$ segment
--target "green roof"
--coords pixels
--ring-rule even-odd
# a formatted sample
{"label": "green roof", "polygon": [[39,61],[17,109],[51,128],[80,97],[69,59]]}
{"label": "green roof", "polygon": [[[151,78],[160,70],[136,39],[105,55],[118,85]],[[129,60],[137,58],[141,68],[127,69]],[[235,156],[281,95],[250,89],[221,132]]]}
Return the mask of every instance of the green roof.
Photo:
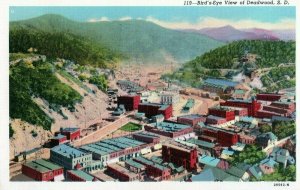
{"label": "green roof", "polygon": [[230,168],[226,170],[226,172],[234,176],[241,178],[245,173],[245,171],[234,166],[230,167]]}
{"label": "green roof", "polygon": [[141,164],[132,160],[131,158],[130,160],[126,160],[128,161],[124,162],[130,165],[140,169],[145,168],[144,165]]}
{"label": "green roof", "polygon": [[211,148],[215,147],[215,144],[214,143],[210,143],[205,141],[199,140],[192,138],[191,138],[187,140],[187,142],[200,146],[204,147]]}
{"label": "green roof", "polygon": [[234,94],[244,94],[246,92],[243,90],[238,89],[234,91]]}
{"label": "green roof", "polygon": [[62,168],[62,167],[51,162],[41,159],[40,160],[36,160],[31,162],[25,163],[24,165],[33,169],[40,172],[40,173],[44,173],[54,170]]}
{"label": "green roof", "polygon": [[69,172],[87,181],[93,181],[94,178],[95,177],[83,171],[79,170],[70,170]]}

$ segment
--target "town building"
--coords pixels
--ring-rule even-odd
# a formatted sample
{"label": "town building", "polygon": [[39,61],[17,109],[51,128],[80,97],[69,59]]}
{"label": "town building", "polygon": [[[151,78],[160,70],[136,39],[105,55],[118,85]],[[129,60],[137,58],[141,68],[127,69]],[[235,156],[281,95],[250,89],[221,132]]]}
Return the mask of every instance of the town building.
{"label": "town building", "polygon": [[250,100],[231,99],[230,99],[225,102],[221,102],[220,105],[223,106],[237,107],[242,108],[247,108],[248,115],[253,117],[257,117],[257,113],[259,109],[260,111],[261,106],[261,103],[257,102],[258,101],[254,99]]}
{"label": "town building", "polygon": [[208,115],[206,119],[206,123],[212,125],[221,125],[227,123],[227,122],[226,118],[216,116],[212,115]]}
{"label": "town building", "polygon": [[162,146],[162,156],[164,161],[167,162],[171,162],[179,166],[183,166],[186,169],[190,171],[192,170],[196,170],[197,169],[198,155],[196,148],[173,142],[172,143],[166,144]]}
{"label": "town building", "polygon": [[274,172],[275,170],[275,166],[279,164],[272,158],[267,158],[263,160],[259,163],[259,167],[263,173],[264,174],[270,174]]}
{"label": "town building", "polygon": [[257,136],[256,140],[256,144],[257,144],[262,147],[265,148],[271,145],[275,145],[275,143],[276,143],[278,139],[277,136],[276,136],[271,132],[266,132],[268,133],[259,134],[261,135]]}
{"label": "town building", "polygon": [[193,144],[197,146],[197,152],[201,155],[215,156],[219,156],[221,152],[221,148],[218,144],[212,143],[205,141],[200,140],[192,138],[191,138],[187,140],[187,142]]}
{"label": "town building", "polygon": [[240,179],[227,173],[223,170],[216,167],[206,166],[205,166],[203,170],[200,174],[196,175],[191,178],[191,181],[205,181],[203,182],[212,181],[241,181]]}
{"label": "town building", "polygon": [[138,106],[140,102],[140,96],[138,95],[126,95],[122,96],[118,96],[117,101],[118,106],[123,105],[124,105],[124,106],[126,110],[126,111],[130,111],[137,110],[138,108]]}
{"label": "town building", "polygon": [[157,163],[151,160],[147,159],[143,157],[137,157],[133,159],[134,161],[144,165],[146,166],[146,168],[145,172],[147,176],[152,178],[152,180],[158,181],[169,180],[171,177],[171,169],[167,167]]}
{"label": "town building", "polygon": [[172,138],[177,138],[182,137],[189,138],[193,136],[194,136],[193,129],[191,126],[169,121],[166,121],[162,122],[149,124],[144,126],[144,128],[146,131],[154,133]]}
{"label": "town building", "polygon": [[250,176],[248,172],[246,171],[248,170],[243,169],[233,166],[232,165],[229,169],[225,170],[225,172],[242,180],[243,181],[249,181]]}
{"label": "town building", "polygon": [[229,108],[218,106],[214,107],[212,107],[208,109],[208,114],[211,115],[224,118],[227,120],[225,121],[230,121],[235,119],[235,114],[234,110],[233,110]]}
{"label": "town building", "polygon": [[116,163],[112,164],[107,165],[107,173],[108,173],[115,178],[116,178],[120,181],[126,182],[133,181],[138,181],[142,178],[141,177],[139,174],[132,172],[120,164]]}
{"label": "town building", "polygon": [[290,155],[289,151],[286,149],[281,148],[279,147],[275,147],[272,151],[270,155],[269,154],[270,158],[272,158],[277,162],[282,164],[285,169],[288,164],[290,165],[294,165],[295,163],[295,159],[291,156]]}
{"label": "town building", "polygon": [[[114,138],[102,140],[98,142],[81,146],[80,149],[90,152],[95,160],[100,160],[104,166],[111,164],[116,162],[123,161],[139,156],[142,150],[154,146],[155,143],[151,143],[140,141],[130,137],[125,136],[123,137]],[[140,138],[141,134],[137,137]],[[148,140],[150,137],[146,139]]]}
{"label": "town building", "polygon": [[189,112],[191,108],[193,108],[195,104],[195,100],[191,98],[189,98],[184,106],[183,105],[182,112],[184,113],[188,113]]}
{"label": "town building", "polygon": [[210,126],[205,126],[203,127],[202,128],[202,135],[199,136],[199,140],[202,140],[214,143],[215,142],[219,143],[222,146],[229,147],[237,143],[239,139],[239,135],[237,133],[219,128]]}
{"label": "town building", "polygon": [[160,102],[161,104],[165,104],[170,105],[170,104],[174,106],[175,105],[179,102],[180,98],[179,94],[175,92],[168,92],[165,91],[161,92],[160,96],[161,100]]}
{"label": "town building", "polygon": [[145,113],[146,117],[151,118],[153,116],[161,114],[163,115],[165,119],[172,117],[172,114],[173,110],[172,105],[168,105],[153,103],[140,103],[138,107],[138,112],[142,112]]}
{"label": "town building", "polygon": [[283,95],[283,94],[266,93],[265,93],[261,93],[256,95],[256,99],[260,101],[276,101],[280,100]]}
{"label": "town building", "polygon": [[139,164],[141,163],[135,161],[132,159],[125,161],[125,167],[129,170],[135,173],[138,173],[142,175],[145,171],[146,167],[142,164]]}
{"label": "town building", "polygon": [[94,181],[98,181],[98,179],[92,175],[89,174],[81,170],[80,170],[74,169],[76,170],[68,170],[66,173],[67,182],[68,181],[75,181],[79,182]]}
{"label": "town building", "polygon": [[61,134],[58,134],[52,138],[50,144],[51,142],[51,146],[56,146],[60,144],[66,143],[67,141],[67,137],[66,136]]}
{"label": "town building", "polygon": [[156,144],[160,142],[160,137],[152,133],[145,132],[141,132],[139,133],[135,133],[132,135],[133,139],[144,142],[149,143],[151,143]]}
{"label": "town building", "polygon": [[37,181],[60,181],[64,179],[63,172],[63,167],[53,163],[47,160],[42,159],[38,159],[33,161],[22,164],[22,173],[27,176]]}
{"label": "town building", "polygon": [[211,78],[207,79],[203,82],[202,89],[210,92],[214,92],[220,94],[228,94],[232,93],[234,89],[238,84],[237,82],[234,82],[226,80],[220,79],[214,79]]}
{"label": "town building", "polygon": [[55,137],[56,136],[59,134],[63,135],[67,137],[67,140],[73,141],[79,139],[80,137],[80,128],[76,127],[67,127],[65,128],[60,128],[60,131],[55,133]]}
{"label": "town building", "polygon": [[220,159],[218,158],[206,155],[203,155],[199,157],[198,161],[200,166],[203,168],[206,166],[215,167],[217,167],[218,163],[219,165]]}
{"label": "town building", "polygon": [[51,161],[60,165],[67,169],[71,170],[74,169],[77,164],[79,164],[82,168],[86,167],[91,164],[92,160],[92,154],[73,147],[70,145],[65,144],[61,144],[57,146],[50,149],[50,159]]}
{"label": "town building", "polygon": [[187,115],[179,116],[177,118],[177,122],[183,124],[189,125],[193,127],[197,127],[195,126],[200,122],[206,122],[206,117],[203,116],[198,114],[189,114],[191,115]]}

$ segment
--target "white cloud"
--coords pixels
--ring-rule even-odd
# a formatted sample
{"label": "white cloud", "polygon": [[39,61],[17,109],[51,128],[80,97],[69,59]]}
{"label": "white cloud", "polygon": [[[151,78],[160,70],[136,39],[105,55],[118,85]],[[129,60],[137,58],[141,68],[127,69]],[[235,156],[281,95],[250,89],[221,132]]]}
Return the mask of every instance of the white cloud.
{"label": "white cloud", "polygon": [[132,20],[132,17],[127,16],[119,18],[119,21],[123,21]]}
{"label": "white cloud", "polygon": [[146,20],[157,24],[167,28],[176,29],[198,29],[210,27],[219,27],[227,25],[230,25],[238,29],[255,28],[260,28],[272,30],[273,29],[295,29],[295,20],[293,19],[283,19],[275,23],[268,22],[264,22],[248,19],[240,20],[236,21],[227,19],[222,19],[210,17],[206,17],[198,19],[195,23],[187,22],[186,21],[178,22],[165,21],[154,18],[149,16]]}
{"label": "white cloud", "polygon": [[93,18],[88,20],[88,22],[98,22],[109,21],[111,20],[107,17],[103,17],[99,18]]}

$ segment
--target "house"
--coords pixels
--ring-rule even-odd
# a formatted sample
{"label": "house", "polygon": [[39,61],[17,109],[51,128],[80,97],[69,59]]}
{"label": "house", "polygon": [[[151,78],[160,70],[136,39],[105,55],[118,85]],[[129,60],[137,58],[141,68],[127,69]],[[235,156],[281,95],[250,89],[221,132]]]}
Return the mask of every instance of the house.
{"label": "house", "polygon": [[264,133],[260,135],[256,138],[256,142],[258,145],[263,147],[263,148],[267,147],[271,145],[275,145],[275,143],[276,143],[278,139],[276,135],[275,135],[271,132],[266,132],[268,133]]}
{"label": "house", "polygon": [[203,170],[200,174],[193,176],[192,175],[191,181],[239,181],[241,180],[236,177],[231,175],[220,169],[215,167],[205,166]]}
{"label": "house", "polygon": [[279,164],[272,158],[267,158],[263,160],[259,163],[259,166],[260,168],[264,175],[265,174],[270,174],[274,172],[275,170],[275,166]]}
{"label": "house", "polygon": [[287,149],[288,151],[289,149],[290,154],[294,156],[295,156],[296,146],[296,135],[294,135],[290,138],[289,138],[283,146],[283,148]]}
{"label": "house", "polygon": [[207,166],[216,167],[217,167],[217,166],[220,161],[220,159],[206,155],[202,155],[202,156],[198,158],[198,161],[200,165],[201,166],[203,167],[207,165]]}
{"label": "house", "polygon": [[237,143],[231,146],[231,148],[235,151],[239,151],[239,152],[243,151],[246,145],[247,144],[245,144],[238,142]]}
{"label": "house", "polygon": [[295,159],[291,156],[290,155],[289,151],[286,149],[281,148],[279,147],[275,147],[272,151],[270,155],[269,154],[270,158],[272,158],[277,162],[283,164],[284,168],[288,165],[286,164],[295,164]]}
{"label": "house", "polygon": [[225,169],[226,173],[232,174],[231,175],[236,177],[242,180],[243,181],[248,181],[250,177],[249,173],[243,168],[239,168],[235,166],[234,166],[230,167],[230,168],[226,170]]}
{"label": "house", "polygon": [[227,148],[226,148],[224,149],[223,150],[221,156],[221,158],[227,160],[231,158],[232,155],[233,157],[234,151]]}
{"label": "house", "polygon": [[252,166],[248,169],[248,171],[250,175],[251,176],[255,177],[257,179],[261,179],[263,175],[262,171],[258,165],[259,164],[256,164]]}

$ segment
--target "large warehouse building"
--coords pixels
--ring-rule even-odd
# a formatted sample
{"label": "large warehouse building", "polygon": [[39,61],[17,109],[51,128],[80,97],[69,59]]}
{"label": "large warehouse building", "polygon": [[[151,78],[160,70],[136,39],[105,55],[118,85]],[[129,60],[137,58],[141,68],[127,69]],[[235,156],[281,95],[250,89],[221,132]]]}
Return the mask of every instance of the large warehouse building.
{"label": "large warehouse building", "polygon": [[166,120],[171,117],[172,117],[172,114],[173,110],[172,105],[168,105],[153,103],[140,103],[138,107],[138,112],[146,113],[145,114],[145,116],[149,118],[153,116],[159,115],[162,114]]}
{"label": "large warehouse building", "polygon": [[37,181],[51,181],[62,180],[64,179],[63,174],[63,167],[60,166],[49,161],[42,159],[38,159],[40,160],[35,160],[31,162],[24,163],[22,166],[22,173],[27,176]]}
{"label": "large warehouse building", "polygon": [[121,137],[109,139],[107,139],[94,143],[82,146],[80,149],[90,152],[93,154],[93,158],[97,160],[101,160],[104,166],[108,164],[114,163],[116,162],[128,160],[128,159],[139,156],[141,151],[146,148],[151,147],[155,145],[155,143],[150,143],[137,140],[130,137]]}

